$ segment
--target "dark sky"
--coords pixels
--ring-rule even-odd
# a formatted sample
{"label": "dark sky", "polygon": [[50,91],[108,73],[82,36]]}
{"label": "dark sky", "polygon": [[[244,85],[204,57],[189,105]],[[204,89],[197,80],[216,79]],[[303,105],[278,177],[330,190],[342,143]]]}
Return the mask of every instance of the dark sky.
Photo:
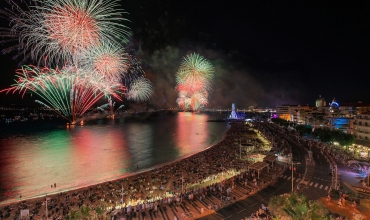
{"label": "dark sky", "polygon": [[[313,105],[316,98],[321,94],[329,102],[335,97],[338,102],[354,102],[361,101],[370,103],[370,97],[368,84],[370,68],[370,34],[369,30],[370,14],[370,1],[242,1],[231,1],[229,5],[225,1],[219,2],[202,0],[202,1],[160,1],[152,1],[158,3],[148,6],[149,2],[138,3],[138,10],[144,10],[151,9],[150,16],[154,18],[153,25],[157,19],[156,15],[163,20],[163,10],[169,13],[167,17],[170,33],[182,33],[185,40],[194,40],[194,33],[198,34],[196,41],[200,42],[208,49],[212,49],[222,54],[237,54],[234,60],[228,60],[224,65],[234,65],[233,61],[238,62],[238,69],[248,77],[252,77],[262,88],[263,95],[250,104],[262,106],[273,106],[284,103],[291,104],[308,104]],[[170,22],[177,19],[182,21],[178,29]],[[247,94],[254,93],[246,88]]]}
{"label": "dark sky", "polygon": [[[363,101],[370,104],[369,74],[370,70],[370,34],[369,30],[370,14],[370,1],[215,1],[127,0],[122,2],[123,8],[129,13],[128,17],[131,22],[127,24],[133,31],[131,47],[137,49],[140,44],[143,52],[139,55],[149,76],[154,82],[157,89],[155,100],[170,107],[175,97],[170,97],[173,80],[170,75],[174,73],[183,56],[193,51],[198,52],[214,63],[219,74],[213,85],[215,93],[211,94],[211,106],[228,106],[232,101],[242,106],[253,105],[263,107],[272,107],[282,104],[306,104],[313,105],[316,98],[321,95],[329,102],[335,97],[339,103]],[[0,83],[1,89],[12,83],[14,65],[9,56],[1,56],[3,79]],[[158,62],[158,56],[162,56],[161,63],[153,63]],[[6,99],[0,94],[0,98]]]}

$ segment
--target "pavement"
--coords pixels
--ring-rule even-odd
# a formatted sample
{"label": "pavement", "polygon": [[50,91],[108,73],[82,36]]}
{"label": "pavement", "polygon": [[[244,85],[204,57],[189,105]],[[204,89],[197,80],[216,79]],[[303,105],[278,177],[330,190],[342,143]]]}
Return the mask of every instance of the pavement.
{"label": "pavement", "polygon": [[[316,199],[328,195],[322,193],[318,191],[311,191],[311,189],[316,188],[327,189],[331,187],[334,188],[335,182],[334,178],[332,178],[334,174],[332,172],[333,162],[337,165],[338,171],[338,181],[343,191],[352,192],[356,194],[360,193],[366,198],[370,198],[370,188],[363,187],[360,180],[364,180],[364,176],[362,176],[358,173],[351,170],[351,168],[345,165],[345,161],[334,161],[331,163],[329,159],[325,157],[323,153],[317,148],[313,147],[312,149],[313,155],[315,162],[315,167],[313,172],[311,181],[309,181],[307,186],[303,190],[303,194],[312,199]],[[361,165],[365,165],[364,164],[360,162]],[[307,190],[310,193],[306,193]]]}
{"label": "pavement", "polygon": [[243,219],[250,216],[251,214],[256,212],[261,206],[261,204],[267,205],[270,198],[273,196],[291,192],[291,181],[280,178],[275,182],[257,193],[253,195],[248,197],[247,199],[241,200],[237,202],[225,207],[210,215],[204,216],[196,219],[207,220],[216,220],[227,219],[231,220],[236,219]]}
{"label": "pavement", "polygon": [[322,197],[326,197],[333,184],[332,173],[331,167],[329,162],[319,150],[315,148],[310,149],[313,153],[313,160],[308,162],[308,172],[311,177],[311,179],[307,181],[306,187],[304,188],[302,192],[307,198],[311,199],[316,200]]}
{"label": "pavement", "polygon": [[368,187],[363,187],[361,183],[361,181],[366,181],[365,177],[354,171],[349,167],[339,163],[337,164],[338,168],[338,177],[342,187],[344,191],[352,192],[356,194],[359,193],[366,198],[370,198],[370,188]]}

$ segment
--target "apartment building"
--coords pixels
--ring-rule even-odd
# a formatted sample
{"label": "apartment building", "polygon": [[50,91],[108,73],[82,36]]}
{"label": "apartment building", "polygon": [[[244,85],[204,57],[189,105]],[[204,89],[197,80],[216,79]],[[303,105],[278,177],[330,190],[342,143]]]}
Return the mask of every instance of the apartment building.
{"label": "apartment building", "polygon": [[301,115],[303,111],[308,111],[313,107],[311,107],[307,105],[282,105],[276,107],[276,113],[277,117],[281,118],[285,120],[291,121],[293,122],[302,123],[303,120]]}
{"label": "apartment building", "polygon": [[356,138],[357,139],[362,140],[366,140],[370,141],[370,113],[366,113],[362,114],[359,114],[355,117],[354,122],[354,133],[353,133]]}

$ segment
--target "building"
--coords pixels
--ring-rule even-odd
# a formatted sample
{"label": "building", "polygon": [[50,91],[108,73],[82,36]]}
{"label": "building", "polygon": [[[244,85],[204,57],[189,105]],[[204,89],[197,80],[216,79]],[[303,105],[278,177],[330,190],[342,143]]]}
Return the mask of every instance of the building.
{"label": "building", "polygon": [[320,94],[318,99],[316,99],[316,107],[321,107],[326,106],[326,103],[325,99],[321,97],[321,96]]}
{"label": "building", "polygon": [[370,142],[370,113],[365,113],[367,114],[359,114],[354,120],[354,135],[356,139],[363,140],[369,140]]}
{"label": "building", "polygon": [[327,117],[326,120],[328,121],[327,126],[328,127],[332,129],[337,129],[341,130],[345,133],[349,134],[353,134],[354,124],[354,118],[350,117]]}
{"label": "building", "polygon": [[[315,102],[315,106],[301,105],[291,105],[285,104],[281,106],[276,106],[276,117],[301,124],[309,124],[315,127],[327,127],[333,129],[339,129],[346,133],[350,134],[354,134],[357,138],[361,138],[365,140],[364,132],[367,132],[365,127],[359,127],[358,122],[356,125],[355,120],[364,120],[364,115],[370,114],[370,104],[365,104],[361,102],[341,103],[343,104],[338,103],[335,98],[327,105],[325,99],[320,95]],[[361,123],[364,124],[365,122]],[[369,131],[370,133],[370,126]]]}
{"label": "building", "polygon": [[282,105],[276,107],[276,113],[277,117],[285,120],[294,122],[298,123],[302,123],[302,121],[304,121],[301,116],[301,112],[304,111],[309,111],[313,108],[307,105]]}

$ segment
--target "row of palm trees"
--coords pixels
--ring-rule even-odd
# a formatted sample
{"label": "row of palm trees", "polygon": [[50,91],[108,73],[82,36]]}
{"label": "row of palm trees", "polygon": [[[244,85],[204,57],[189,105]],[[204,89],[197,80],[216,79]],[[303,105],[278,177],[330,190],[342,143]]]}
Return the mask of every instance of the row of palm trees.
{"label": "row of palm trees", "polygon": [[292,194],[287,194],[271,197],[269,203],[268,207],[270,212],[274,217],[274,219],[301,220],[305,220],[318,219],[323,220],[330,219],[329,212],[323,204],[319,201],[310,200],[306,198],[303,194],[291,193]]}
{"label": "row of palm trees", "polygon": [[106,214],[103,208],[100,206],[93,209],[87,206],[84,206],[84,205],[78,210],[72,210],[68,215],[64,217],[64,219],[69,220],[80,220],[95,219],[99,220],[102,219],[106,219]]}

